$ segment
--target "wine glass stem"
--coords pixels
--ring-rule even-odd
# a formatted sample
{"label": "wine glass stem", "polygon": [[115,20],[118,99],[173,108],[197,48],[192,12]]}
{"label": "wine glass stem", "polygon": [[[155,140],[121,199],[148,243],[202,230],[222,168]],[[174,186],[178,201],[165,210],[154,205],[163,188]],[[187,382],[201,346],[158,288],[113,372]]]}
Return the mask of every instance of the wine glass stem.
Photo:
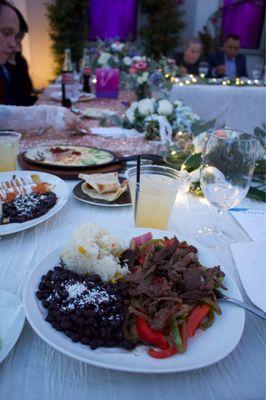
{"label": "wine glass stem", "polygon": [[214,231],[218,233],[218,234],[222,234],[221,223],[221,219],[223,214],[223,210],[219,209],[217,211],[218,213],[215,223]]}

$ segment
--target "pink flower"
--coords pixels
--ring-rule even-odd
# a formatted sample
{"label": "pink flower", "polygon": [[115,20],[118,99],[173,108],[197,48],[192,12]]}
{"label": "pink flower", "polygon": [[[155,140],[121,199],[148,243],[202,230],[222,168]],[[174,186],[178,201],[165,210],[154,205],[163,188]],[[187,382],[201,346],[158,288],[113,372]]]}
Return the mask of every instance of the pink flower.
{"label": "pink flower", "polygon": [[137,68],[136,70],[135,66],[131,66],[129,70],[129,73],[132,74],[136,74],[137,72]]}
{"label": "pink flower", "polygon": [[146,70],[148,66],[146,62],[142,61],[137,61],[139,62],[134,63],[134,68],[138,71],[144,71]]}

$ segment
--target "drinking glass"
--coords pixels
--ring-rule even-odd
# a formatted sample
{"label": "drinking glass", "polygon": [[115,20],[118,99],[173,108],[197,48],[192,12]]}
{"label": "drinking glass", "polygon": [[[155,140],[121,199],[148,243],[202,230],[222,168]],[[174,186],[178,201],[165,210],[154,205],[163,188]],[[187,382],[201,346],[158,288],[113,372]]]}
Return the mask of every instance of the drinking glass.
{"label": "drinking glass", "polygon": [[201,242],[209,247],[224,247],[229,244],[233,243],[233,239],[227,234],[222,231],[221,226],[222,215],[229,209],[239,204],[246,195],[249,189],[253,173],[255,160],[256,140],[254,136],[245,132],[224,128],[209,131],[203,148],[200,175],[200,185],[206,199],[217,209],[218,213],[216,224],[213,228],[208,227],[200,229],[197,233],[197,237]]}
{"label": "drinking glass", "polygon": [[201,61],[199,65],[199,73],[201,78],[205,78],[206,74],[207,75],[209,68],[208,62],[204,61]]}
{"label": "drinking glass", "polygon": [[5,130],[7,131],[0,131],[0,172],[16,170],[17,156],[19,148],[19,140],[21,136],[21,134],[17,132],[11,131]]}
{"label": "drinking glass", "polygon": [[262,66],[257,64],[253,70],[252,71],[252,75],[254,80],[260,80],[262,76]]}
{"label": "drinking glass", "polygon": [[177,171],[168,167],[147,165],[141,167],[140,176],[140,183],[136,184],[137,167],[134,167],[127,170],[126,175],[129,185],[133,205],[134,209],[135,221],[136,226],[163,229],[167,229],[168,222],[175,200],[178,190],[183,190],[184,182],[182,175]]}

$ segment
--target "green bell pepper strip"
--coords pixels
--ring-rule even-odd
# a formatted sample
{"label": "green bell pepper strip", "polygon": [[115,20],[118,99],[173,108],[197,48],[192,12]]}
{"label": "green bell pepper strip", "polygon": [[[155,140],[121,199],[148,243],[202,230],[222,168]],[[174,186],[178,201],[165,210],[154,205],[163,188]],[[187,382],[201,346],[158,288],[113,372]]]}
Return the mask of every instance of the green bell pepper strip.
{"label": "green bell pepper strip", "polygon": [[211,299],[207,297],[205,297],[200,300],[200,304],[205,304],[209,306],[211,310],[215,311],[218,315],[221,315],[221,310],[219,306]]}
{"label": "green bell pepper strip", "polygon": [[214,314],[213,310],[209,310],[211,311],[209,312],[207,321],[201,324],[201,329],[205,330],[207,329],[213,324],[214,320]]}
{"label": "green bell pepper strip", "polygon": [[179,353],[183,353],[184,351],[184,349],[181,336],[179,330],[178,324],[177,321],[173,320],[171,320],[170,323],[170,327],[172,336],[177,347]]}

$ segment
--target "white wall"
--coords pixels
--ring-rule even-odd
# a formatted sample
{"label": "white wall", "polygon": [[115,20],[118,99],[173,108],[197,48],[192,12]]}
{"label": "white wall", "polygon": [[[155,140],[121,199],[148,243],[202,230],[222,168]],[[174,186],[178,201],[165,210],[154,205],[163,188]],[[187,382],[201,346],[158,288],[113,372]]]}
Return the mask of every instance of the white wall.
{"label": "white wall", "polygon": [[47,85],[48,81],[54,77],[53,70],[53,61],[50,48],[51,44],[48,31],[48,21],[46,15],[46,8],[45,6],[46,0],[14,0],[13,2],[22,13],[26,20],[29,26],[29,33],[23,41],[23,53],[27,59],[30,69],[30,73],[36,88],[41,88]]}

